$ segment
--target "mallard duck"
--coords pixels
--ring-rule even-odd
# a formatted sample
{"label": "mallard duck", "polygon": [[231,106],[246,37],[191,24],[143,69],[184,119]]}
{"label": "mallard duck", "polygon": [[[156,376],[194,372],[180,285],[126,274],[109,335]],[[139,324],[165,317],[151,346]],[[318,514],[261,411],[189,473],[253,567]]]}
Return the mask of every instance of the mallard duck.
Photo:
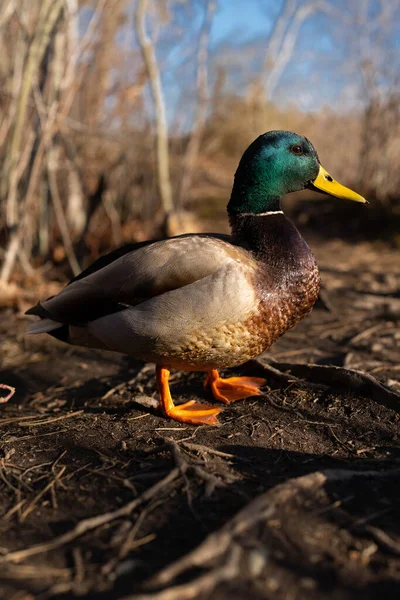
{"label": "mallard duck", "polygon": [[284,194],[310,188],[341,198],[364,203],[364,198],[333,179],[321,165],[313,145],[303,136],[287,131],[270,131],[258,137],[244,152],[235,175],[232,192],[227,208],[232,234],[193,234],[129,245],[100,258],[70,282],[61,292],[28,310],[27,314],[40,316],[41,320],[30,326],[29,333],[46,333],[71,344],[120,352],[155,364],[161,409],[166,416],[184,423],[199,424],[217,424],[220,408],[192,401],[176,406],[172,400],[168,382],[171,368],[206,372],[206,382],[216,400],[227,403],[259,394],[266,380],[250,376],[222,378],[218,370],[237,366],[259,355],[310,312],[318,297],[320,280],[315,258],[297,229],[285,216],[281,208],[281,199]]}

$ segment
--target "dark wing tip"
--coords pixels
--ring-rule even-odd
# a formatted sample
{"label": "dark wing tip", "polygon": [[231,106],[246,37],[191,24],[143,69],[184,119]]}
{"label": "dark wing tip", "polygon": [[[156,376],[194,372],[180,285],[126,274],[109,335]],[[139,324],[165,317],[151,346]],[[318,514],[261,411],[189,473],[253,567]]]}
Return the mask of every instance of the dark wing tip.
{"label": "dark wing tip", "polygon": [[27,310],[24,314],[27,315],[34,315],[38,314],[37,311],[37,306],[39,305],[36,305]]}
{"label": "dark wing tip", "polygon": [[49,316],[47,312],[42,306],[40,302],[37,303],[37,304],[29,309],[24,313],[27,315],[36,315],[42,318],[46,318]]}

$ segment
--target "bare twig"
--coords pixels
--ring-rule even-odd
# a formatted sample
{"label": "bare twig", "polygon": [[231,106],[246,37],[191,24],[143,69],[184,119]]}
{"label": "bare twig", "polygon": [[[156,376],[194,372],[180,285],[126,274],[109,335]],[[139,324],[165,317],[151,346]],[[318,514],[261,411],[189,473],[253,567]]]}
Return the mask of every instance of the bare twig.
{"label": "bare twig", "polygon": [[179,445],[173,441],[169,441],[168,444],[169,449],[183,476],[187,471],[191,472],[205,482],[205,496],[211,496],[216,487],[224,487],[224,483],[216,476],[206,471],[200,466],[188,462],[179,448]]}
{"label": "bare twig", "polygon": [[56,422],[74,417],[83,413],[83,410],[79,410],[59,416],[41,420],[39,421],[33,421],[17,423],[21,427],[36,427],[42,425],[46,425],[50,423]]}
{"label": "bare twig", "polygon": [[5,396],[0,397],[0,403],[5,403],[9,401],[15,393],[15,388],[11,386],[6,384],[0,383],[0,389],[5,389],[9,391],[9,393]]}
{"label": "bare twig", "polygon": [[184,441],[185,440],[179,441],[179,440],[175,442],[181,445],[189,450],[192,450],[199,453],[205,454],[209,454],[223,458],[225,458],[240,462],[246,462],[250,463],[252,461],[236,455],[220,451],[210,447],[200,444]]}
{"label": "bare twig", "polygon": [[380,529],[370,525],[367,525],[364,529],[378,544],[386,550],[400,557],[400,542],[397,541]]}
{"label": "bare twig", "polygon": [[48,178],[52,202],[57,222],[71,269],[74,275],[78,275],[81,269],[76,257],[74,250],[61,200],[59,193],[56,175],[56,158],[55,149],[51,148],[48,152],[48,159],[47,163],[48,169]]}
{"label": "bare twig", "polygon": [[21,522],[32,512],[41,498],[49,491],[53,488],[57,482],[63,475],[67,467],[63,466],[50,482],[41,490],[23,511],[20,518]]}

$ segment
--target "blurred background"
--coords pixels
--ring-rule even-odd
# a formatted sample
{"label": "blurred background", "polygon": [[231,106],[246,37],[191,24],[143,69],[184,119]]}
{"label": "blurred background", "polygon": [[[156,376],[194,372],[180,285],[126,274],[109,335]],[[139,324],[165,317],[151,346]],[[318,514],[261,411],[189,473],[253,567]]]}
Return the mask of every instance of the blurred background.
{"label": "blurred background", "polygon": [[399,240],[395,225],[400,219],[400,109],[399,105],[400,51],[400,0],[101,0],[2,0],[0,16],[0,280],[3,285],[33,278],[62,278],[76,273],[99,255],[125,242],[191,231],[227,230],[225,211],[237,163],[246,146],[261,133],[273,129],[290,129],[307,136],[317,148],[322,164],[340,181],[368,197],[370,208],[354,207],[337,200],[300,195],[286,199],[285,208],[300,225],[323,237],[369,236],[397,245]]}

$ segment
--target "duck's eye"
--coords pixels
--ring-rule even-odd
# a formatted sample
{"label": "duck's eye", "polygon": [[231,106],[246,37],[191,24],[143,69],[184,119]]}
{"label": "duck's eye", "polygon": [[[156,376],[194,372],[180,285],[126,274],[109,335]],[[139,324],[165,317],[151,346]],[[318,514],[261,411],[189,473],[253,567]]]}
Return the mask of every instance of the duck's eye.
{"label": "duck's eye", "polygon": [[293,154],[299,155],[304,153],[303,147],[300,145],[297,144],[292,146],[291,147],[290,149]]}

